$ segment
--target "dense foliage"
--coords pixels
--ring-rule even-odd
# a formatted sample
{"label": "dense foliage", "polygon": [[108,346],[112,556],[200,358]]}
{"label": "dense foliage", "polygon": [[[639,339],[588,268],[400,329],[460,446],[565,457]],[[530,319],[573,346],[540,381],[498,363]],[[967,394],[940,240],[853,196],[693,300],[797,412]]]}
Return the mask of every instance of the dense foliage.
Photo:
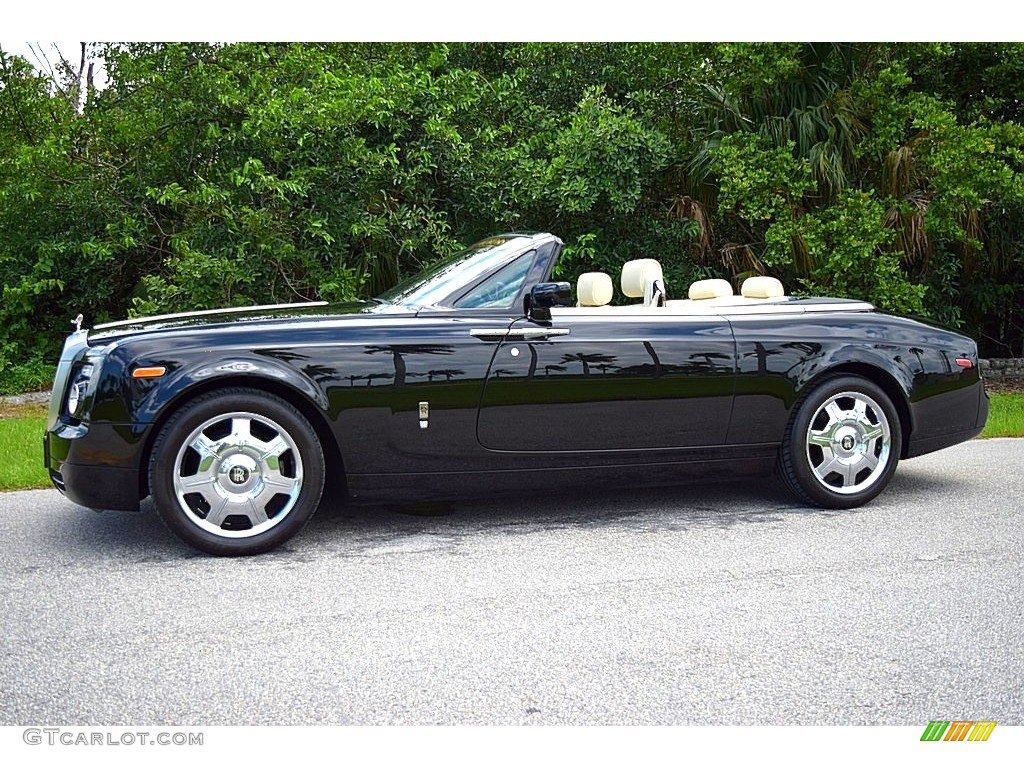
{"label": "dense foliage", "polygon": [[512,229],[553,231],[568,243],[562,276],[597,267],[615,273],[626,258],[655,256],[665,265],[671,294],[698,276],[777,275],[791,291],[861,296],[887,309],[932,317],[979,337],[988,355],[1024,355],[1024,110],[1018,98],[1024,79],[1024,46],[1007,44],[242,44],[107,45],[101,50],[110,82],[98,90],[71,69],[44,78],[20,58],[0,54],[0,380],[37,369],[39,360],[52,360],[70,319],[81,310],[89,323],[139,313],[306,299],[338,300],[381,291],[410,270],[490,233]]}

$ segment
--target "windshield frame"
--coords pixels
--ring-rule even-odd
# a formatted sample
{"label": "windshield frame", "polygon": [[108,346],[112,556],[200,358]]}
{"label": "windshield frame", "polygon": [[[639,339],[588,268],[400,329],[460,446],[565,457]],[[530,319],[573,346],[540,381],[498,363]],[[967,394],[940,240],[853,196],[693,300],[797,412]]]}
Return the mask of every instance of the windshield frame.
{"label": "windshield frame", "polygon": [[[536,237],[518,234],[504,234],[482,240],[446,258],[440,260],[418,273],[407,278],[375,299],[389,304],[413,308],[433,307],[447,309],[456,309],[455,303],[478,285],[523,255],[540,247]],[[529,283],[537,268],[537,254],[534,264],[528,271],[526,282]],[[526,286],[520,292],[520,297]]]}

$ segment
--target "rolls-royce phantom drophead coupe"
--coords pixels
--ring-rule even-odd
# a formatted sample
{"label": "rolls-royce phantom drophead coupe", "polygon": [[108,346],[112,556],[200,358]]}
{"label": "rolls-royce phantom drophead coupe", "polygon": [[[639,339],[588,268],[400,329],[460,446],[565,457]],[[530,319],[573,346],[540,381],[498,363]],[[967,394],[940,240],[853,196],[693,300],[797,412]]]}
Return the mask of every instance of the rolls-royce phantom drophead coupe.
{"label": "rolls-royce phantom drophead coupe", "polygon": [[525,497],[545,489],[597,483],[677,483],[708,471],[716,476],[772,471],[804,503],[839,509],[865,504],[885,488],[900,461],[967,440],[982,431],[989,410],[972,339],[920,321],[883,313],[861,300],[788,296],[774,277],[749,277],[738,289],[722,278],[689,284],[685,299],[674,299],[657,260],[646,258],[625,262],[619,275],[585,272],[573,284],[549,279],[563,243],[551,234],[506,234],[477,243],[373,300],[348,304],[315,303],[248,307],[130,319],[78,330],[68,338],[59,362],[45,437],[45,461],[54,485],[76,503],[95,508],[134,509],[149,495],[166,524],[187,543],[212,554],[239,555],[268,551],[296,534],[318,507],[324,490],[356,499],[410,500],[512,491]]}

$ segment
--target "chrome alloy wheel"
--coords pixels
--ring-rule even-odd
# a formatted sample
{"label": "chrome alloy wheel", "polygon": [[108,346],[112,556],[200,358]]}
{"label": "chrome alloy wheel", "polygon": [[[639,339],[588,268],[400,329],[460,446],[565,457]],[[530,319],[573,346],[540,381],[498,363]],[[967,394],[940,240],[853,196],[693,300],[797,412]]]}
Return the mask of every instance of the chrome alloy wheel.
{"label": "chrome alloy wheel", "polygon": [[810,421],[806,437],[807,460],[816,480],[829,491],[847,495],[859,493],[870,487],[886,474],[892,448],[892,434],[889,422],[884,411],[875,400],[861,392],[845,391],[833,395],[823,402]]}
{"label": "chrome alloy wheel", "polygon": [[182,444],[175,459],[173,485],[178,503],[190,521],[202,529],[221,537],[242,538],[256,536],[280,524],[294,507],[301,491],[303,478],[302,462],[295,441],[284,428],[268,417],[246,412],[232,412],[210,418],[195,429]]}

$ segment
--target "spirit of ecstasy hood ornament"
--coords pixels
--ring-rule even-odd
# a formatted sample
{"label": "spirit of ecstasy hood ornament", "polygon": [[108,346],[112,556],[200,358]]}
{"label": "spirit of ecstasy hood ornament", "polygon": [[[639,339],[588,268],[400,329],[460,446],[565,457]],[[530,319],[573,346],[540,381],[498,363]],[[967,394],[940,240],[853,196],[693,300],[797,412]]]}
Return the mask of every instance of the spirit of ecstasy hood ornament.
{"label": "spirit of ecstasy hood ornament", "polygon": [[75,319],[70,321],[73,326],[75,326],[75,331],[77,332],[81,331],[81,328],[83,320],[83,316],[80,312]]}

